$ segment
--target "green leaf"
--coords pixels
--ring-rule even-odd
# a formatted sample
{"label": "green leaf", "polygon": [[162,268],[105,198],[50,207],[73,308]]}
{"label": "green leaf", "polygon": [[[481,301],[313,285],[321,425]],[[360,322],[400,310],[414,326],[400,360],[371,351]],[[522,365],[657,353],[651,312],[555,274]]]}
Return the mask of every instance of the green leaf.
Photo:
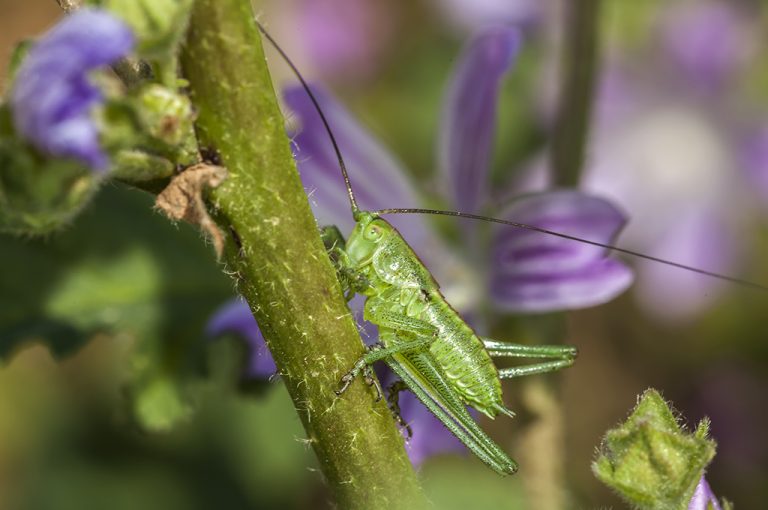
{"label": "green leaf", "polygon": [[233,294],[232,286],[216,265],[212,250],[203,243],[199,234],[186,225],[174,226],[153,212],[151,198],[135,191],[111,188],[104,191],[70,230],[43,239],[29,240],[0,235],[0,261],[4,269],[0,274],[0,360],[6,361],[23,345],[32,341],[44,343],[57,358],[70,355],[96,334],[105,334],[117,339],[125,338],[135,342],[129,368],[130,390],[139,421],[149,428],[166,428],[190,413],[190,384],[199,376],[205,341],[203,334],[205,322],[215,308]]}
{"label": "green leaf", "polygon": [[138,50],[139,55],[144,58],[158,58],[162,59],[175,54],[185,32],[188,23],[192,0],[103,0],[102,5],[124,19],[131,27],[139,39]]}
{"label": "green leaf", "polygon": [[[69,223],[89,201],[99,186],[100,181],[90,169],[72,160],[51,160],[42,157],[27,145],[14,137],[0,135],[0,232],[28,235],[39,235],[46,234]],[[7,123],[9,112],[3,106],[0,116],[4,118],[2,132],[7,132],[9,127]]]}

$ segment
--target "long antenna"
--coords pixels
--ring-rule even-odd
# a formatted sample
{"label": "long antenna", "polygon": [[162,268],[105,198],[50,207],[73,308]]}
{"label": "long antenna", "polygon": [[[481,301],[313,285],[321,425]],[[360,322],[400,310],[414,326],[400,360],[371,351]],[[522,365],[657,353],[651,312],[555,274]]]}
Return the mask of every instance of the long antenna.
{"label": "long antenna", "polygon": [[340,150],[334,135],[324,114],[315,96],[300,72],[293,62],[276,42],[259,21],[255,20],[256,24],[262,33],[270,43],[278,52],[289,66],[300,82],[305,90],[318,113],[333,146],[343,177],[346,187],[353,215],[356,217],[360,210],[356,201],[349,176]]}
{"label": "long antenna", "polygon": [[427,214],[457,217],[491,222],[542,233],[603,248],[620,253],[678,268],[753,289],[768,292],[768,287],[752,282],[738,278],[714,272],[663,259],[642,253],[608,244],[562,233],[531,225],[480,215],[456,211],[410,208],[393,208],[374,211],[374,215],[393,214]]}
{"label": "long antenna", "polygon": [[[612,245],[570,235],[531,225],[480,215],[456,211],[413,208],[390,208],[371,212],[376,215],[393,214],[427,214],[448,216],[487,221],[545,234],[598,247],[692,272],[745,287],[761,291],[768,292],[768,287],[763,285],[738,278],[663,259],[642,253]],[[292,61],[266,30],[259,21],[255,20],[258,27],[270,43],[278,52],[289,66],[300,82],[318,113],[333,146],[346,187],[353,215],[357,215],[360,211],[356,201],[350,179],[339,147],[328,122],[314,94],[298,69]]]}

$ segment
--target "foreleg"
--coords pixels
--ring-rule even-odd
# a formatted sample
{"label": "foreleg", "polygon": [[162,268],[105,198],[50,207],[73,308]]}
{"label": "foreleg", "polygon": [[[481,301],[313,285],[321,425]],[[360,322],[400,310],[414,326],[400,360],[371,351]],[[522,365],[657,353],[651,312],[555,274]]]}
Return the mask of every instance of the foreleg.
{"label": "foreleg", "polygon": [[428,349],[437,336],[438,330],[429,323],[388,309],[391,301],[389,294],[371,298],[366,302],[364,315],[365,319],[377,325],[383,338],[387,330],[396,333],[390,337],[398,340],[390,345],[372,345],[368,350],[341,379],[341,388],[336,392],[339,396],[346,390],[354,379],[369,366],[377,361],[399,354]]}
{"label": "foreleg", "polygon": [[346,246],[345,240],[337,226],[325,226],[321,228],[321,237],[327,252],[335,268],[346,300],[349,301],[353,298],[355,293],[362,293],[370,287],[370,283],[364,275],[354,269],[348,255],[345,250]]}
{"label": "foreleg", "polygon": [[[370,373],[370,366],[377,361],[382,360],[393,355],[417,350],[428,349],[433,340],[432,338],[417,337],[416,339],[403,342],[391,347],[385,347],[384,345],[378,344],[369,347],[367,353],[363,355],[347,373],[340,379],[341,388],[336,391],[337,396],[343,394],[355,378],[361,373]],[[373,380],[376,381],[372,376],[368,376]]]}

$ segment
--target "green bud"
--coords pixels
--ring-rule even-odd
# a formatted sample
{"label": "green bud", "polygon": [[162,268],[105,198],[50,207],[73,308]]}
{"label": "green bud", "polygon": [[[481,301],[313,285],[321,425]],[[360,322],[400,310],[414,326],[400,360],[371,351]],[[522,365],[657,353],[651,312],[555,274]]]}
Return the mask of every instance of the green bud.
{"label": "green bud", "polygon": [[169,177],[168,168],[172,170],[177,165],[190,165],[198,161],[194,130],[194,113],[191,103],[187,97],[161,85],[148,83],[141,86],[126,96],[121,96],[116,92],[109,95],[110,99],[96,111],[100,127],[102,145],[113,157],[113,176],[135,182]]}
{"label": "green bud", "polygon": [[174,173],[175,166],[167,159],[136,150],[125,150],[117,153],[113,159],[112,166],[111,177],[117,179],[137,184],[151,183],[153,181],[169,179]]}
{"label": "green bud", "polygon": [[143,131],[150,136],[170,146],[177,146],[182,145],[186,138],[193,134],[193,125],[194,117],[192,105],[187,97],[158,84],[150,84],[142,88],[137,99],[137,109]]}
{"label": "green bud", "polygon": [[687,509],[696,486],[715,453],[715,442],[707,438],[709,422],[704,419],[693,433],[687,433],[680,426],[677,419],[659,393],[650,388],[642,396],[626,422],[607,432],[603,439],[599,454],[592,466],[593,471],[600,480],[620,494],[626,500],[637,509],[662,510]]}
{"label": "green bud", "polygon": [[185,33],[193,0],[104,0],[101,5],[118,15],[130,25],[137,37],[138,41],[137,53],[140,57],[148,59],[165,59],[170,55],[174,55]]}
{"label": "green bud", "polygon": [[100,179],[89,169],[73,160],[48,160],[41,157],[20,141],[11,138],[3,137],[0,141],[0,231],[21,235],[39,235],[48,233],[69,222],[87,203],[98,187]]}

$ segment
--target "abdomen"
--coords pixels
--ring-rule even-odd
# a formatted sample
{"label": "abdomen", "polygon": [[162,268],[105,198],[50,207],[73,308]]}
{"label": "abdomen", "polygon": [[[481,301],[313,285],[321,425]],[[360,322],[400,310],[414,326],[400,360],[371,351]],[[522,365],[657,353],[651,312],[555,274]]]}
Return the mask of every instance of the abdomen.
{"label": "abdomen", "polygon": [[498,372],[481,340],[470,327],[450,306],[439,292],[433,290],[429,295],[427,307],[421,312],[421,318],[439,329],[438,337],[432,344],[430,350],[440,364],[457,391],[465,402],[492,418],[499,414],[499,406],[503,407],[502,392]]}

